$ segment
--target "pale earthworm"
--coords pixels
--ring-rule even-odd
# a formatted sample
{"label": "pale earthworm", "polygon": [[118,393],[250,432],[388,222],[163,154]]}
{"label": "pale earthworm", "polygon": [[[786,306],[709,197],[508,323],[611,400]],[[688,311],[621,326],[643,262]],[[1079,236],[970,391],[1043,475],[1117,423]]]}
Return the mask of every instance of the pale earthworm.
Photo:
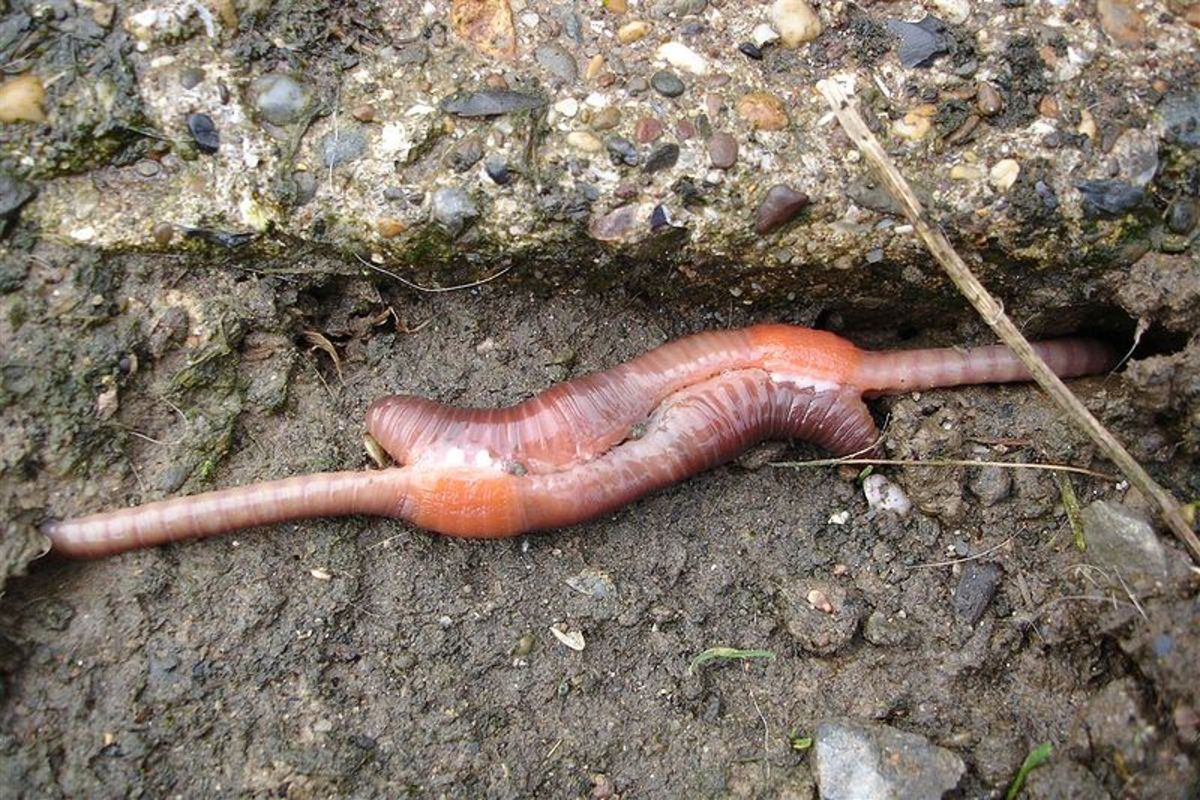
{"label": "pale earthworm", "polygon": [[[374,471],[322,473],[248,485],[45,524],[54,551],[73,557],[95,557],[153,545],[297,519],[357,514],[402,518],[433,532],[488,539],[571,525],[614,510],[645,494],[722,463],[765,438],[809,439],[840,456],[872,448],[878,431],[861,397],[947,386],[1029,380],[1027,370],[1005,346],[868,353],[832,333],[773,323],[737,330],[701,333],[670,342],[626,363],[551,387],[522,403],[499,409],[458,409],[411,396],[388,396],[369,406],[366,429],[401,466]],[[1063,378],[1104,372],[1115,363],[1114,351],[1100,341],[1063,338],[1034,346],[1041,357]]]}

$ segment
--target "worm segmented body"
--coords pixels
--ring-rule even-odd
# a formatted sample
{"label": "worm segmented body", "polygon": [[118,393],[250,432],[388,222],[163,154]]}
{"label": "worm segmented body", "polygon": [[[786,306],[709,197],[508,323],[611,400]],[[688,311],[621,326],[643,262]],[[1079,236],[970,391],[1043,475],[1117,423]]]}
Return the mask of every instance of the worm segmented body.
{"label": "worm segmented body", "polygon": [[[45,529],[56,551],[83,558],[294,519],[354,514],[399,517],[435,532],[482,539],[570,525],[609,512],[647,493],[727,461],[759,441],[770,438],[806,439],[841,455],[871,449],[878,433],[861,396],[965,384],[1029,380],[1025,368],[1005,346],[867,353],[834,334],[786,325],[762,325],[739,330],[702,333],[668,343],[624,364],[560,384],[512,407],[497,409],[461,409],[410,396],[386,396],[367,411],[367,430],[401,466],[377,471],[325,473],[249,485],[48,524]],[[1062,378],[1091,374],[1111,368],[1115,356],[1105,344],[1085,339],[1064,339],[1035,345],[1039,353]]]}

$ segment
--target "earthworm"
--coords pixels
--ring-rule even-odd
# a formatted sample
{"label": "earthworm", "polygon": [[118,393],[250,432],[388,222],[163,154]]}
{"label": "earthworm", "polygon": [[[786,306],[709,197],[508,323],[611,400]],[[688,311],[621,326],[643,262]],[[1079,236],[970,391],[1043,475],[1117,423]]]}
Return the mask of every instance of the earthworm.
{"label": "earthworm", "polygon": [[[610,512],[648,493],[732,459],[748,447],[767,438],[805,439],[840,455],[871,450],[879,434],[862,397],[947,386],[1028,380],[1028,371],[1006,346],[868,353],[832,333],[778,324],[692,335],[666,344],[626,363],[557,385],[523,402],[503,409],[456,408],[401,394],[373,402],[366,414],[367,430],[401,466],[374,471],[322,473],[260,483],[45,524],[54,551],[70,556],[91,557],[267,524],[318,517],[361,514],[401,518],[432,531],[461,537],[490,538],[570,525]],[[1063,378],[1092,374],[1112,368],[1116,358],[1108,345],[1089,339],[1062,339],[1034,345],[1040,356]]]}

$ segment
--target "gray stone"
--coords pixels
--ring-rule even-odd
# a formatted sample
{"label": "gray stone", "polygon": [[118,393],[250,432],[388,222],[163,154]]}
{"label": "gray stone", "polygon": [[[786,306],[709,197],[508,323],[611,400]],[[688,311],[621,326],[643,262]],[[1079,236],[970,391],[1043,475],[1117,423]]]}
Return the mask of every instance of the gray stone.
{"label": "gray stone", "polygon": [[330,168],[354,161],[362,157],[366,150],[366,138],[360,127],[355,126],[332,131],[323,136],[318,145],[321,163],[326,168]]}
{"label": "gray stone", "polygon": [[457,94],[443,100],[440,106],[443,111],[461,117],[486,117],[536,109],[545,105],[545,101],[537,96],[510,90],[485,90],[477,92],[469,92]]}
{"label": "gray stone", "polygon": [[953,606],[957,616],[969,625],[977,623],[991,603],[1003,573],[999,565],[987,562],[969,561],[963,565],[962,573],[953,598]]}
{"label": "gray stone", "polygon": [[1013,483],[1010,470],[997,466],[987,466],[981,468],[968,479],[968,487],[973,494],[980,499],[983,505],[989,507],[994,505],[1010,495]]}
{"label": "gray stone", "polygon": [[964,762],[955,753],[932,744],[924,737],[876,724],[865,724],[847,720],[832,720],[818,724],[815,734],[815,750],[817,779],[822,800],[898,800],[912,798],[939,798],[956,786],[964,773]]}
{"label": "gray stone", "polygon": [[1153,528],[1145,518],[1116,502],[1101,500],[1092,503],[1084,509],[1081,516],[1088,560],[1098,566],[1119,571],[1123,575],[1166,576],[1168,569],[1166,553]]}
{"label": "gray stone", "polygon": [[311,110],[315,99],[312,89],[287,74],[271,74],[257,79],[252,85],[252,93],[256,110],[264,120],[272,124],[282,126],[298,122]]}
{"label": "gray stone", "polygon": [[35,190],[31,184],[5,173],[0,173],[0,220],[6,219],[12,215],[34,196]]}
{"label": "gray stone", "polygon": [[682,95],[686,88],[682,80],[673,73],[666,70],[661,70],[654,73],[651,79],[651,85],[656,91],[664,96],[673,98]]}
{"label": "gray stone", "polygon": [[543,45],[535,49],[534,56],[536,61],[556,76],[565,82],[572,83],[578,79],[578,68],[575,58],[564,49],[556,45]]}
{"label": "gray stone", "polygon": [[712,134],[707,143],[711,166],[717,169],[728,169],[736,163],[739,149],[737,140],[732,135],[722,132]]}
{"label": "gray stone", "polygon": [[465,190],[455,187],[445,187],[435,191],[432,197],[431,218],[453,236],[457,236],[474,220],[479,216],[479,209]]}

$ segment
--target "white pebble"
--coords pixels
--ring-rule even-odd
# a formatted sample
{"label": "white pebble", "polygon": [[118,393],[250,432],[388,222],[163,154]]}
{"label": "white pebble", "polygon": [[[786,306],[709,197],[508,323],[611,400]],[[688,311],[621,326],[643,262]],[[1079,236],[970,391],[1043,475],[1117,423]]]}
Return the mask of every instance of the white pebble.
{"label": "white pebble", "polygon": [[778,33],[769,25],[765,23],[759,23],[753,30],[750,38],[754,45],[760,49],[768,44],[776,41],[780,38]]}
{"label": "white pebble", "polygon": [[873,510],[888,511],[904,517],[911,511],[911,502],[901,488],[884,476],[876,473],[868,476],[862,483],[863,492],[869,506]]}
{"label": "white pebble", "polygon": [[1003,159],[995,164],[991,169],[989,175],[989,181],[998,191],[1005,191],[1014,185],[1020,173],[1020,165],[1015,159]]}
{"label": "white pebble", "polygon": [[822,31],[821,21],[811,6],[804,0],[775,0],[771,7],[770,14],[773,25],[779,32],[784,45],[788,47],[796,47],[817,38]]}
{"label": "white pebble", "polygon": [[554,109],[557,113],[566,118],[573,118],[578,112],[579,105],[577,100],[568,96],[554,104]]}
{"label": "white pebble", "polygon": [[706,59],[686,45],[677,41],[669,41],[658,48],[657,57],[666,61],[674,67],[696,75],[702,76],[708,74],[708,65]]}

